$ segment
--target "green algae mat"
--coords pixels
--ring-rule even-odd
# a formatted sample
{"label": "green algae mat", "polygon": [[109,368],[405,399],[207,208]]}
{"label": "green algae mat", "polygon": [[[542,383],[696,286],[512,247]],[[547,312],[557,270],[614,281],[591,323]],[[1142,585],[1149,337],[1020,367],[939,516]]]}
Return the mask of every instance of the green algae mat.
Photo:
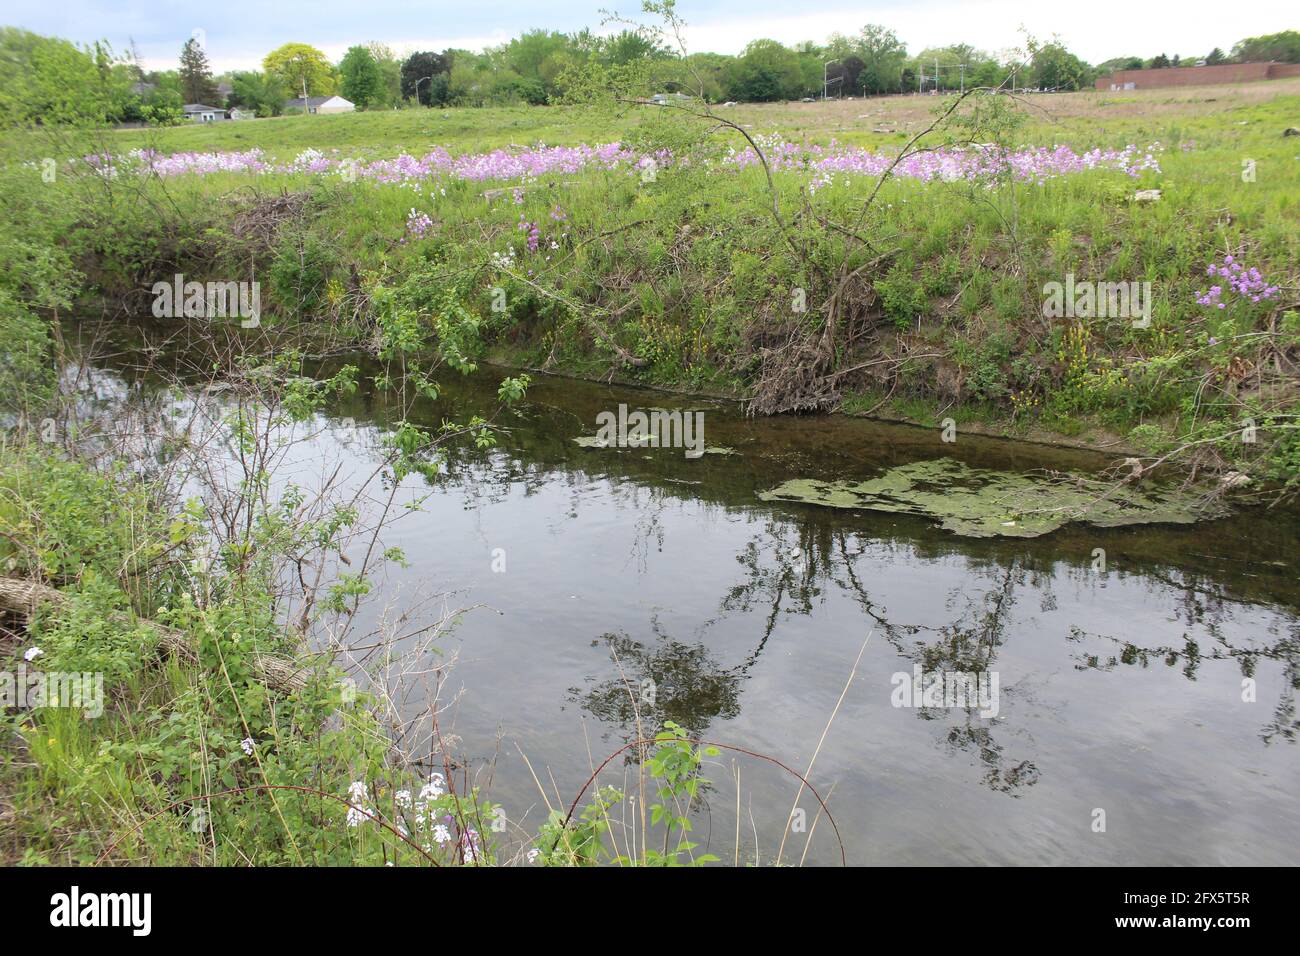
{"label": "green algae mat", "polygon": [[1187,524],[1227,514],[1227,509],[1216,503],[1208,503],[1203,491],[1172,486],[1118,484],[1070,474],[1031,475],[976,468],[948,457],[900,465],[873,479],[859,482],[793,479],[758,495],[763,501],[807,503],[821,506],[923,516],[937,520],[943,528],[967,537],[1037,537],[1076,521],[1107,528],[1150,523]]}

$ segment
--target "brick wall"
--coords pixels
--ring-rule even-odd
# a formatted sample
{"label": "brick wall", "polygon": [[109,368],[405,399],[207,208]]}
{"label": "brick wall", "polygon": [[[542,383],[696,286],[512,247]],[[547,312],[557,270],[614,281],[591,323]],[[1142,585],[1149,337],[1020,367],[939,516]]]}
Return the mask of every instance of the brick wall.
{"label": "brick wall", "polygon": [[1260,63],[1244,63],[1140,70],[1123,70],[1098,78],[1095,85],[1097,90],[1147,89],[1250,82],[1300,75],[1300,64]]}

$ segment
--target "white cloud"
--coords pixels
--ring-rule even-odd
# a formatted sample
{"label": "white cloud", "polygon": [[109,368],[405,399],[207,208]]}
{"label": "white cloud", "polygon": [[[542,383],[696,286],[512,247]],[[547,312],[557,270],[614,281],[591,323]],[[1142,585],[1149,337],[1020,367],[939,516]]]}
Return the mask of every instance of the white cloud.
{"label": "white cloud", "polygon": [[1242,38],[1296,28],[1294,7],[1276,0],[1253,0],[1233,8],[1231,18],[1224,18],[1222,3],[1209,0],[1184,0],[1173,13],[1168,5],[1120,0],[1095,0],[1087,4],[1026,3],[1021,0],[919,0],[915,3],[881,8],[863,6],[778,15],[691,17],[688,2],[681,7],[689,24],[685,35],[690,50],[737,54],[753,38],[773,38],[790,45],[807,40],[823,43],[832,32],[854,33],[867,23],[879,23],[893,30],[914,54],[926,48],[964,42],[991,52],[1021,45],[1021,24],[1040,40],[1059,34],[1071,50],[1084,59],[1095,63],[1120,55],[1203,54],[1216,46],[1226,48]]}
{"label": "white cloud", "polygon": [[[994,53],[1021,44],[1020,25],[1042,40],[1058,33],[1074,53],[1093,63],[1121,55],[1204,54],[1216,45],[1225,48],[1245,37],[1296,28],[1292,6],[1279,0],[1256,0],[1233,7],[1228,18],[1221,3],[1210,0],[1184,0],[1172,12],[1169,5],[1119,0],[1095,0],[1087,4],[1035,3],[1018,0],[876,0],[872,4],[850,6],[839,0],[797,13],[767,0],[681,0],[679,11],[688,22],[686,37],[690,50],[737,54],[753,38],[774,38],[790,45],[807,40],[823,43],[832,32],[854,33],[869,21],[891,27],[915,54],[927,47],[963,42]],[[629,0],[568,0],[549,11],[521,1],[488,0],[445,18],[446,35],[427,35],[427,23],[413,36],[402,31],[412,16],[411,8],[398,9],[386,0],[375,0],[365,27],[355,26],[356,9],[324,6],[309,15],[310,30],[293,36],[282,20],[296,21],[281,7],[272,26],[232,11],[208,11],[208,54],[215,70],[257,69],[264,54],[291,38],[314,43],[337,62],[348,46],[377,36],[400,55],[419,49],[440,50],[452,47],[479,50],[505,42],[529,26],[571,30],[583,22],[601,33],[599,6],[635,7]],[[111,32],[101,23],[78,23],[78,30],[150,38],[139,46],[148,68],[173,69],[187,29],[150,30],[146,15],[129,7],[115,16]],[[245,0],[230,0],[237,8]],[[358,29],[366,35],[349,36]]]}

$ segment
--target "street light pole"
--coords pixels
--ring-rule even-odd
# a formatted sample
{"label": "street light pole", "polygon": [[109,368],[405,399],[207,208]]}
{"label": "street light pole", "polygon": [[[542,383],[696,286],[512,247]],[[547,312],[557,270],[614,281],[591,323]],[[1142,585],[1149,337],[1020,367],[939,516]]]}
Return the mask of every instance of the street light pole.
{"label": "street light pole", "polygon": [[417,106],[419,105],[418,90],[419,84],[427,80],[431,81],[433,75],[418,79],[415,88],[415,97],[417,101]]}
{"label": "street light pole", "polygon": [[[829,65],[840,62],[838,60],[834,59],[824,63],[824,82],[823,99],[824,101],[828,99],[828,69]],[[842,90],[842,78],[841,76],[840,81]]]}

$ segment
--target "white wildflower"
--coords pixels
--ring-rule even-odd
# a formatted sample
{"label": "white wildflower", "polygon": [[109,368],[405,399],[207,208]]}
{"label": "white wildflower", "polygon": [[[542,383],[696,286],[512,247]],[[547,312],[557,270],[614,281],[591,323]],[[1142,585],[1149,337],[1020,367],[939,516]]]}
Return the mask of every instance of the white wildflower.
{"label": "white wildflower", "polygon": [[357,807],[369,800],[367,787],[363,781],[354,781],[348,787],[348,802],[353,805],[348,808],[346,820],[347,826],[354,828],[364,821],[371,819],[368,813]]}
{"label": "white wildflower", "polygon": [[420,799],[425,800],[437,799],[445,794],[445,777],[440,773],[434,773],[431,777],[429,783],[422,788],[419,795]]}

